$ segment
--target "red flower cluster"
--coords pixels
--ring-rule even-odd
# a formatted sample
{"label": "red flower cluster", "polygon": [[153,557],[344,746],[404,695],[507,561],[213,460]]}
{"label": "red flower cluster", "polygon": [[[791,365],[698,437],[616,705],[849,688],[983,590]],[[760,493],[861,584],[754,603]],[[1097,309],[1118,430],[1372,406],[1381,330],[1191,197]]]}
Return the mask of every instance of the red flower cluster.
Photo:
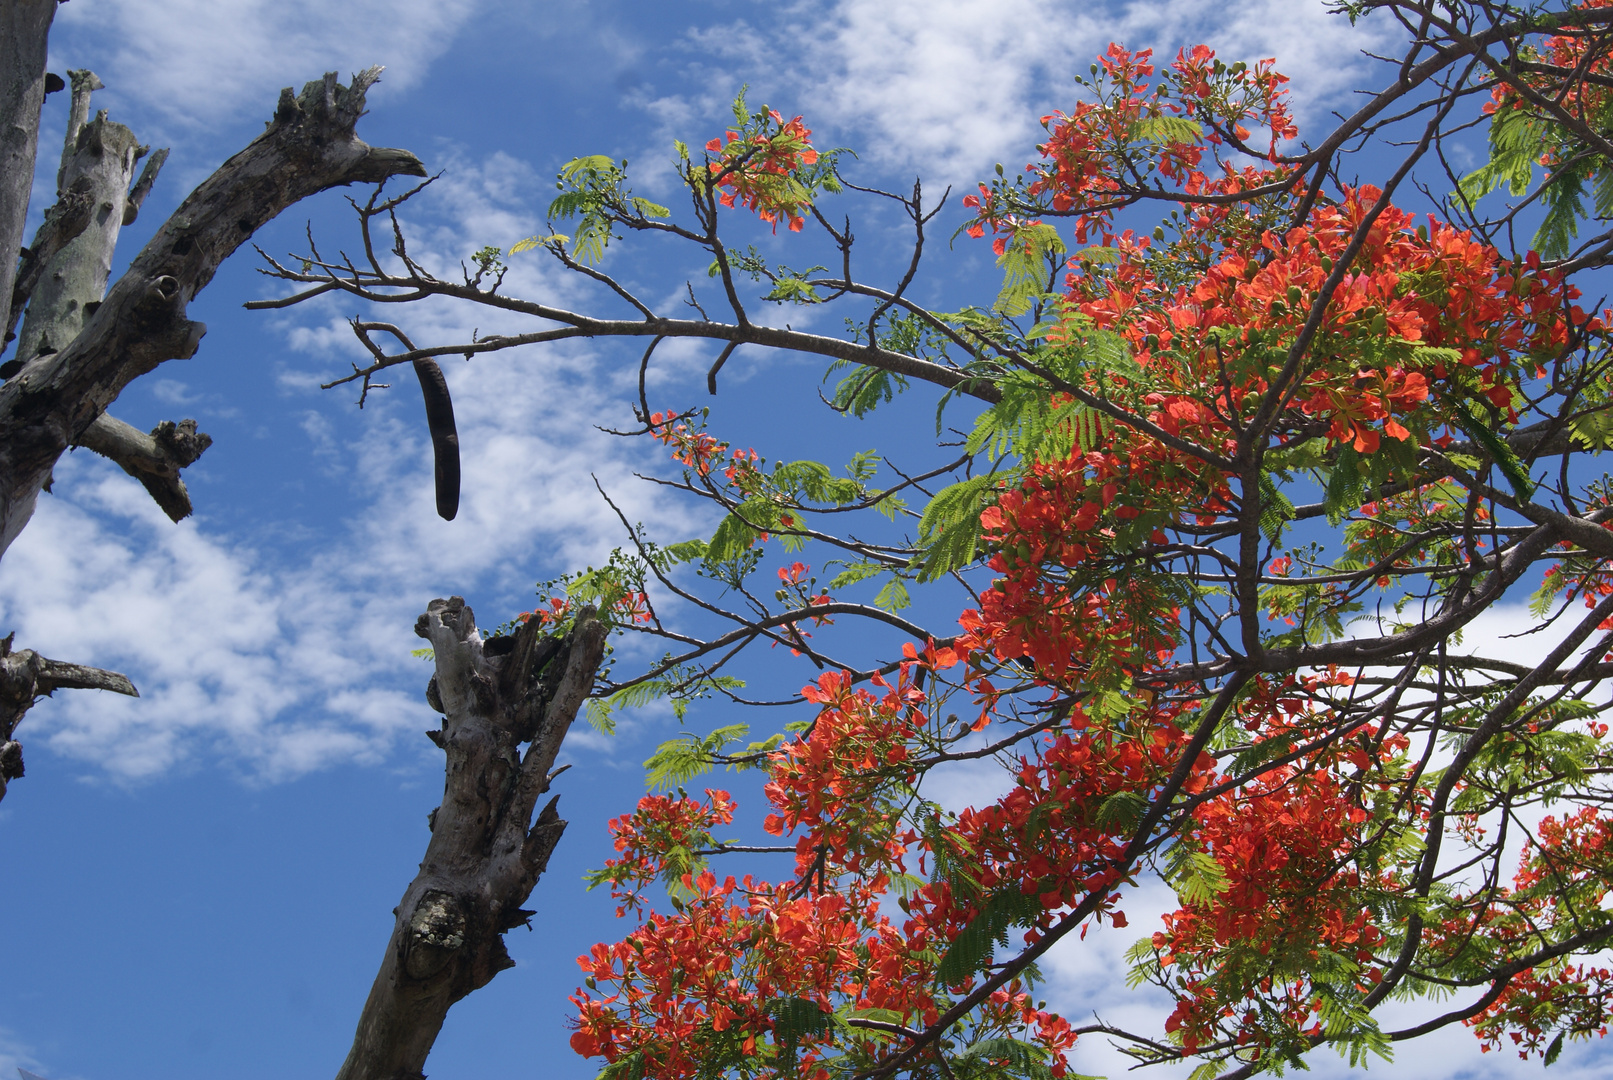
{"label": "red flower cluster", "polygon": [[[1299,210],[1279,148],[1297,135],[1271,62],[1225,66],[1205,47],[1180,52],[1155,92],[1150,54],[1109,48],[1095,101],[1054,117],[1028,186],[995,185],[965,199],[1005,252],[1038,211],[1075,217],[1076,240],[1097,239],[1113,258],[1074,260],[1049,350],[1078,349],[1094,334],[1115,335],[1127,345],[1127,364],[1072,366],[1056,407],[1101,397],[1136,420],[1014,474],[979,519],[996,578],[950,648],[908,646],[905,662],[859,686],[849,672],[827,671],[802,693],[817,711],[811,727],[769,758],[766,831],[796,837],[793,881],[721,881],[689,860],[733,814],[728,796],[649,798],[612,826],[622,856],[605,870],[624,910],[642,911],[641,887],[673,875],[676,914],[649,913],[626,939],[583,956],[576,1049],[669,1080],[723,1072],[823,1078],[836,1051],[873,1070],[901,1050],[887,1036],[924,1029],[977,986],[970,1039],[999,1034],[1035,1043],[1059,1076],[1076,1033],[1011,982],[992,993],[944,961],[962,941],[1006,920],[1030,943],[1073,926],[1126,925],[1119,891],[1135,879],[1145,847],[1181,895],[1142,968],[1178,1000],[1167,1026],[1185,1052],[1235,1047],[1246,1062],[1324,1033],[1327,1005],[1360,998],[1380,981],[1393,917],[1409,891],[1399,859],[1428,829],[1429,791],[1403,737],[1369,723],[1345,726],[1332,709],[1353,678],[1335,669],[1242,682],[1214,747],[1192,734],[1223,676],[1160,678],[1183,659],[1184,578],[1159,568],[1200,530],[1224,525],[1255,484],[1233,464],[1242,435],[1260,420],[1277,455],[1313,441],[1336,463],[1448,442],[1478,403],[1510,418],[1524,386],[1580,332],[1601,327],[1574,304],[1579,292],[1532,256],[1515,265],[1471,235],[1431,218],[1422,226],[1366,184],[1312,208],[1299,228],[1281,229]],[[1598,907],[1610,872],[1608,819],[1593,810],[1542,825],[1513,887],[1465,897],[1454,885],[1429,920],[1427,948],[1451,957],[1470,946],[1476,918],[1498,941],[1525,942],[1554,922],[1554,896],[1572,888],[1579,912]],[[976,697],[975,730],[1038,710],[1054,719],[1013,748],[1011,790],[950,819],[913,795],[938,745],[937,675]],[[1605,1024],[1606,970],[1541,963],[1471,1021],[1492,1044],[1506,1031],[1529,1050],[1566,1015],[1578,1031]],[[789,179],[812,158],[805,129],[772,113],[776,134],[734,133],[707,146],[723,201],[800,222]],[[1391,578],[1429,555],[1398,543],[1401,522],[1474,512],[1439,484],[1383,497],[1346,534],[1347,553]],[[1183,193],[1188,223],[1170,246],[1111,229],[1118,177],[1156,174]],[[650,425],[682,464],[745,495],[765,491],[757,458],[659,412]],[[1274,617],[1351,599],[1323,584],[1296,601],[1295,555],[1270,560],[1259,606]],[[1270,214],[1197,196],[1264,188]],[[1141,816],[1169,789],[1168,842]],[[803,1002],[839,1018],[836,1024],[782,1023]],[[1590,595],[1613,591],[1599,569],[1566,586]],[[803,591],[804,564],[779,569],[783,587]],[[1212,752],[1257,761],[1250,770],[1222,766]],[[1335,270],[1371,217],[1346,273]],[[1293,387],[1276,405],[1266,400],[1273,384]]]}
{"label": "red flower cluster", "polygon": [[803,210],[811,204],[811,192],[796,178],[801,169],[816,163],[819,155],[809,142],[811,134],[798,116],[786,122],[777,111],[768,110],[765,116],[772,124],[748,125],[741,131],[729,129],[723,138],[713,138],[704,147],[711,159],[707,167],[710,178],[723,193],[718,201],[731,208],[737,202],[756,212],[759,218],[776,228],[779,220],[787,221],[789,230],[798,233],[804,226]]}

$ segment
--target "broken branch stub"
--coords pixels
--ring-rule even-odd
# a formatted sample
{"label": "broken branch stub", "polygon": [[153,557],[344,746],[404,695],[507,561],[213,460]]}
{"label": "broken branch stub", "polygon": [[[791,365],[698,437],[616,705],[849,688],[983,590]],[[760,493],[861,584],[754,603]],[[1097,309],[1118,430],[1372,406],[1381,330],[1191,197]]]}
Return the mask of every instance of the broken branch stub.
{"label": "broken branch stub", "polygon": [[419,1076],[450,1006],[512,966],[501,935],[531,916],[524,906],[565,827],[552,797],[533,818],[539,799],[548,791],[553,765],[564,735],[594,683],[608,630],[589,607],[580,612],[573,628],[562,637],[546,637],[534,619],[495,648],[487,648],[463,599],[433,600],[415,628],[433,647],[436,672],[427,690],[428,701],[444,713],[442,728],[432,740],[446,752],[443,804],[430,816],[431,836],[419,872],[396,909],[395,926],[338,1080],[386,1080]]}
{"label": "broken branch stub", "polygon": [[127,677],[112,671],[49,659],[30,649],[13,651],[13,635],[8,635],[0,641],[0,799],[4,798],[9,782],[24,775],[22,745],[14,739],[15,729],[38,697],[52,695],[56,689],[98,689],[135,697],[140,694]]}

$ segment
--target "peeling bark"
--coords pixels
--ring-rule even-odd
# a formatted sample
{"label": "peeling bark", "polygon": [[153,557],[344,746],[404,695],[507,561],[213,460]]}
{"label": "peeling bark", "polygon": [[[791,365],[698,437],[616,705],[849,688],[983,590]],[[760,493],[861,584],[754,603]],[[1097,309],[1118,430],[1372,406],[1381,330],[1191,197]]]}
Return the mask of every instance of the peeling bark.
{"label": "peeling bark", "polygon": [[[74,187],[59,193],[57,202],[47,211],[31,245],[22,251],[11,293],[9,309],[4,327],[4,342],[8,344],[16,338],[16,325],[47,266],[53,261],[60,251],[81,234],[90,223],[94,204],[90,180],[83,176]],[[8,378],[22,368],[22,362],[14,358],[0,365],[0,379]]]}
{"label": "peeling bark", "polygon": [[128,382],[168,360],[193,356],[206,327],[185,317],[188,302],[208,283],[222,261],[267,221],[298,200],[334,186],[381,181],[398,174],[424,176],[425,170],[415,155],[400,149],[371,148],[353,133],[367,90],[379,77],[379,67],[355,75],[351,88],[339,85],[334,72],[306,85],[300,96],[285,88],[266,131],[192,192],[135,259],[70,342],[55,343],[58,351],[32,354],[20,371],[0,388],[0,555],[23,529],[59,455],[81,438]]}
{"label": "peeling bark", "polygon": [[[18,285],[30,284],[29,292],[12,298],[13,311],[22,297],[28,304],[13,365],[18,371],[34,358],[61,350],[74,340],[105,294],[136,163],[145,150],[130,127],[109,120],[104,110],[92,121],[85,121],[92,90],[103,85],[92,71],[71,71],[73,94],[66,146],[58,176],[59,201],[40,233],[44,233],[54,217],[66,221],[84,217],[83,224],[46,259],[44,248],[55,239],[34,241],[39,254],[19,276]],[[27,281],[37,274],[37,285]]]}
{"label": "peeling bark", "polygon": [[[0,366],[0,377],[12,377],[34,358],[55,351],[78,336],[87,320],[103,301],[120,230],[135,217],[168,152],[152,154],[138,181],[130,188],[136,164],[147,150],[128,127],[109,121],[104,110],[92,121],[87,120],[92,92],[103,85],[93,71],[69,71],[73,87],[67,138],[58,178],[59,196],[23,260],[13,292],[11,314],[28,305],[16,358]],[[195,421],[165,422],[148,435],[103,412],[75,442],[109,458],[141,482],[172,521],[182,520],[193,509],[179,474],[211,444],[211,437],[197,432]]]}
{"label": "peeling bark", "polygon": [[427,689],[427,700],[445,714],[441,730],[427,733],[446,753],[444,799],[431,818],[432,835],[419,871],[396,910],[395,926],[338,1080],[417,1080],[450,1007],[512,965],[502,935],[534,914],[523,907],[564,829],[554,796],[533,819],[538,799],[547,793],[560,744],[594,682],[608,628],[586,607],[565,637],[543,637],[536,619],[523,625],[512,637],[483,642],[470,609],[457,597],[432,601],[415,630],[433,646],[436,672]]}
{"label": "peeling bark", "polygon": [[31,650],[12,651],[13,635],[0,639],[0,801],[4,798],[9,782],[24,776],[22,745],[14,739],[15,729],[38,696],[50,696],[56,689],[98,689],[138,697],[138,691],[126,677],[116,672],[48,659]]}

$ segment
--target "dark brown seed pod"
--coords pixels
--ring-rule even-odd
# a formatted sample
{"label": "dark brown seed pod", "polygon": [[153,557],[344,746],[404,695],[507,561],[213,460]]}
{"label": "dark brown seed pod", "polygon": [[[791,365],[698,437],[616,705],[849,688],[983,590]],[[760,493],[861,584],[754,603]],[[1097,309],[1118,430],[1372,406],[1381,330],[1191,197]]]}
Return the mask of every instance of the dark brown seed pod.
{"label": "dark brown seed pod", "polygon": [[432,440],[435,466],[435,488],[437,511],[444,520],[454,520],[459,502],[461,475],[458,438],[451,399],[443,373],[435,361],[428,358],[415,360],[413,365],[422,389],[428,425]]}

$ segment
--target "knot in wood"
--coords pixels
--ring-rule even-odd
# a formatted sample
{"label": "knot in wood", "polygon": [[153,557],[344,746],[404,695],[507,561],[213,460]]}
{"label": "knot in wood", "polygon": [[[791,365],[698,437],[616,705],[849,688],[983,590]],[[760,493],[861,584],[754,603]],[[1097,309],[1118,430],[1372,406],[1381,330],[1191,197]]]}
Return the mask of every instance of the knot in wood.
{"label": "knot in wood", "polygon": [[439,973],[465,944],[467,920],[460,902],[452,894],[439,890],[428,890],[410,915],[405,943],[405,970],[413,979],[426,980]]}

